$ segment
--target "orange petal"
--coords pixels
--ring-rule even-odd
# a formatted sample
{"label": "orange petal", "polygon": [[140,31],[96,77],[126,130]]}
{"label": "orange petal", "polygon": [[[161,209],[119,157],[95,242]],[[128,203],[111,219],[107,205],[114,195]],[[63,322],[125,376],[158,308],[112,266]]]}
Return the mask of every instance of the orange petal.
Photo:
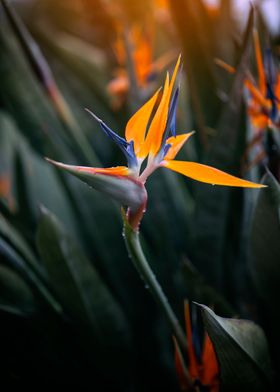
{"label": "orange petal", "polygon": [[259,37],[257,30],[254,30],[253,35],[254,40],[255,52],[256,59],[258,72],[259,84],[259,88],[262,95],[265,96],[266,92],[266,80],[264,68],[261,51]]}
{"label": "orange petal", "polygon": [[226,71],[231,74],[234,74],[236,71],[236,69],[232,66],[223,61],[223,60],[216,58],[214,61],[216,65],[217,65],[222,68]]}
{"label": "orange petal", "polygon": [[248,114],[250,118],[251,124],[252,122],[253,127],[259,130],[263,129],[267,127],[269,122],[269,117],[265,114],[263,114],[260,110],[256,110],[256,109],[249,106],[248,110]]}
{"label": "orange petal", "polygon": [[12,187],[11,178],[8,173],[4,173],[0,175],[0,198],[2,198],[6,200],[9,208],[11,210],[15,210],[16,206],[16,205],[12,192]]}
{"label": "orange petal", "polygon": [[170,99],[172,91],[177,75],[181,61],[181,55],[179,55],[177,61],[177,62],[174,69],[172,77],[169,88],[169,99]]}
{"label": "orange petal", "polygon": [[[159,89],[151,99],[142,106],[130,119],[127,124],[125,132],[126,141],[130,142],[132,139],[134,142],[134,149],[137,156],[140,157],[139,154],[142,145],[144,141],[148,122],[150,118],[153,109],[158,97]],[[140,158],[146,158],[144,156]]]}
{"label": "orange petal", "polygon": [[244,82],[245,87],[247,87],[254,99],[261,105],[265,108],[268,109],[270,109],[271,105],[270,101],[265,98],[265,96],[263,96],[259,89],[256,88],[252,82],[247,79]]}
{"label": "orange petal", "polygon": [[194,131],[186,134],[179,135],[175,137],[173,136],[167,139],[166,144],[171,144],[171,146],[168,151],[164,159],[167,160],[172,160],[178,153],[184,144],[188,139],[188,138],[194,134]]}
{"label": "orange petal", "polygon": [[[279,103],[280,99],[280,71],[277,75],[276,86],[275,84],[275,89],[274,93],[276,97],[278,100]],[[278,102],[278,106],[280,106],[279,104]]]}
{"label": "orange petal", "polygon": [[168,0],[156,0],[154,1],[156,6],[160,8],[168,10],[169,9],[169,5]]}
{"label": "orange petal", "polygon": [[153,51],[152,44],[153,39],[152,35],[152,31],[139,31],[134,34],[133,39],[135,49],[133,55],[137,80],[140,86],[144,86],[146,84],[148,75],[151,71],[152,61],[152,55]]}
{"label": "orange petal", "polygon": [[193,389],[191,385],[190,386],[191,383],[189,379],[187,370],[184,361],[181,351],[175,337],[173,337],[175,349],[175,366],[180,386],[181,391],[192,391]]}
{"label": "orange petal", "polygon": [[205,337],[203,350],[202,357],[202,367],[203,371],[201,379],[202,384],[205,385],[211,385],[211,387],[218,386],[219,368],[219,367],[215,351],[214,350],[213,345],[208,334],[206,332]]}
{"label": "orange petal", "polygon": [[161,133],[162,128],[165,128],[168,112],[168,102],[166,107],[166,104],[168,96],[169,79],[169,75],[167,72],[167,74],[160,103],[154,116],[149,127],[145,142],[145,146],[144,151],[145,151],[145,155],[149,153],[150,153],[152,147],[155,140],[158,136],[156,132]]}
{"label": "orange petal", "polygon": [[129,89],[129,81],[127,75],[122,75],[113,79],[109,82],[107,86],[107,90],[110,95],[123,95],[127,93]]}
{"label": "orange petal", "polygon": [[98,174],[108,175],[113,176],[127,176],[131,173],[130,172],[129,168],[125,166],[119,166],[108,168],[101,168],[89,167],[81,166],[67,165],[60,162],[57,162],[51,159],[47,158],[45,158],[48,162],[56,166],[66,170],[72,173],[83,173],[91,175]]}
{"label": "orange petal", "polygon": [[0,176],[0,197],[8,198],[9,195],[11,191],[11,179],[9,175],[8,174],[4,174]]}
{"label": "orange petal", "polygon": [[221,9],[219,4],[213,4],[205,2],[205,8],[210,18],[215,19],[219,17]]}
{"label": "orange petal", "polygon": [[152,156],[155,156],[159,149],[161,145],[163,133],[164,133],[168,116],[168,112],[171,95],[178,71],[181,59],[181,56],[179,56],[172,77],[172,78],[169,86],[169,76],[167,75],[163,92],[163,95],[161,101],[154,117],[149,128],[149,130],[146,141],[149,152]]}
{"label": "orange petal", "polygon": [[88,168],[92,173],[105,174],[113,176],[125,176],[129,175],[129,171],[128,167],[124,166],[115,166],[117,167],[105,168]]}
{"label": "orange petal", "polygon": [[258,188],[266,187],[265,185],[259,184],[244,180],[234,176],[212,167],[205,165],[193,162],[177,161],[172,160],[170,161],[162,161],[161,165],[186,176],[195,180],[214,185],[219,185],[239,187]]}
{"label": "orange petal", "polygon": [[124,65],[126,61],[126,55],[124,42],[123,37],[123,29],[117,26],[118,27],[117,36],[113,46],[114,53],[118,61],[119,65]]}
{"label": "orange petal", "polygon": [[193,345],[192,330],[190,315],[190,311],[189,302],[185,300],[184,304],[184,308],[185,322],[187,338],[188,348],[188,368],[190,376],[195,380],[199,378],[199,369],[195,354]]}

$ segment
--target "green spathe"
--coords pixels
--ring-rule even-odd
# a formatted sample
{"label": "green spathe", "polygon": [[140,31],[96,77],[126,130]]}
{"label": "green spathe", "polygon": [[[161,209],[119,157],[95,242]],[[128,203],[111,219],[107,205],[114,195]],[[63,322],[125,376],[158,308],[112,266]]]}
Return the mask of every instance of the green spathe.
{"label": "green spathe", "polygon": [[146,204],[147,194],[144,186],[141,182],[125,176],[117,176],[106,174],[95,173],[91,168],[63,164],[49,159],[47,161],[75,176],[93,188],[105,194],[115,200],[121,203],[121,205],[129,207],[132,213],[137,212],[140,207]]}

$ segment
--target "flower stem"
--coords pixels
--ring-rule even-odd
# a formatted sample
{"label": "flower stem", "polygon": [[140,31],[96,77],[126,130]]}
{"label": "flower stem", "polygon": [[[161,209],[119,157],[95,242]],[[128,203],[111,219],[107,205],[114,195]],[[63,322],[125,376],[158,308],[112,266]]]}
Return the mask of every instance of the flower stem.
{"label": "flower stem", "polygon": [[139,238],[139,233],[133,230],[124,217],[124,228],[123,232],[127,249],[135,267],[143,280],[145,284],[150,291],[155,300],[158,304],[162,310],[170,324],[172,328],[174,336],[177,340],[182,350],[186,351],[187,347],[186,339],[182,329],[177,318],[172,309],[162,289],[148,263],[142,249]]}

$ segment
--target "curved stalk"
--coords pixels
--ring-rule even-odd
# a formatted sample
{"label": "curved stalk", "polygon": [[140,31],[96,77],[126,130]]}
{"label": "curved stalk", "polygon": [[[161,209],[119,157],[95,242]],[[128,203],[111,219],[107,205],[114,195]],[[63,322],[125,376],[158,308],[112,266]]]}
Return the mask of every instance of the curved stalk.
{"label": "curved stalk", "polygon": [[139,238],[139,233],[133,230],[124,216],[124,228],[123,233],[127,249],[130,256],[136,269],[154,298],[162,310],[170,324],[173,330],[173,334],[181,348],[186,352],[187,346],[186,337],[180,325],[178,320],[171,307],[166,296],[163,291],[148,263],[142,249]]}

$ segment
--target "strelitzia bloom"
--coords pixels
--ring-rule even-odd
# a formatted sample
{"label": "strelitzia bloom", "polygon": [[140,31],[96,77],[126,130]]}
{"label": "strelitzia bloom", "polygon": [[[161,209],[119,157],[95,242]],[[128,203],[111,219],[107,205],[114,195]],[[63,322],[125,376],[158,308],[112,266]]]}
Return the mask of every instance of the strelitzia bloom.
{"label": "strelitzia bloom", "polygon": [[[256,81],[248,71],[244,81],[244,85],[246,94],[246,99],[247,111],[253,133],[244,154],[242,167],[244,172],[256,165],[261,163],[266,166],[278,177],[278,162],[275,170],[275,163],[279,161],[279,149],[275,140],[275,136],[272,137],[272,132],[266,132],[273,130],[280,131],[280,72],[275,70],[271,52],[267,48],[263,60],[258,33],[255,29],[253,34],[255,54],[255,58],[257,70],[257,79]],[[220,60],[216,60],[217,64],[226,70],[231,73],[235,73],[236,69]]]}
{"label": "strelitzia bloom", "polygon": [[[153,37],[152,30],[145,30],[135,25],[130,30],[129,34],[127,34],[127,38],[129,41],[131,53],[130,53],[136,80],[138,87],[143,88],[147,86],[152,69],[153,45]],[[116,58],[118,62],[118,67],[115,71],[115,76],[109,83],[107,88],[110,95],[119,97],[123,101],[130,88],[129,76],[127,72],[127,58],[128,54],[127,52],[128,48],[124,41],[125,32],[121,26],[117,28],[117,36],[113,47]]]}
{"label": "strelitzia bloom", "polygon": [[171,81],[168,72],[161,95],[159,90],[131,117],[126,126],[125,137],[121,137],[107,126],[104,121],[91,112],[90,113],[100,125],[105,134],[117,144],[127,158],[128,165],[108,168],[96,168],[68,165],[48,160],[55,165],[73,174],[94,188],[110,196],[127,208],[128,221],[136,231],[146,207],[147,197],[145,186],[147,178],[157,169],[161,167],[169,169],[184,175],[192,179],[211,184],[241,187],[259,188],[263,186],[236,177],[209,166],[193,162],[173,160],[176,156],[186,141],[192,136],[194,132],[177,135],[175,131],[176,127],[175,121],[179,92],[179,87],[175,87],[176,78],[180,65],[180,58],[179,56]]}
{"label": "strelitzia bloom", "polygon": [[[174,51],[168,51],[154,61],[154,39],[155,34],[153,24],[146,22],[143,27],[135,23],[131,28],[129,32],[125,32],[122,26],[117,26],[117,37],[114,46],[114,52],[118,62],[118,67],[115,71],[115,76],[109,83],[107,87],[108,93],[114,98],[119,98],[115,103],[115,107],[121,106],[125,100],[129,91],[131,82],[129,73],[126,71],[132,67],[137,88],[144,91],[148,89],[157,76],[175,57]],[[128,65],[129,63],[128,56],[132,64]],[[125,42],[125,33],[127,41],[127,45]]]}
{"label": "strelitzia bloom", "polygon": [[255,52],[258,74],[258,80],[257,84],[254,80],[246,79],[244,83],[250,94],[248,105],[248,113],[252,123],[255,128],[260,129],[266,128],[270,125],[273,125],[279,128],[280,126],[280,71],[276,74],[273,68],[271,51],[267,50],[264,58],[265,62],[264,64],[263,60],[257,31],[254,31],[254,36]]}
{"label": "strelitzia bloom", "polygon": [[[244,81],[244,85],[248,93],[247,105],[249,118],[257,134],[258,133],[266,129],[270,126],[274,126],[280,129],[280,72],[276,73],[273,67],[272,56],[269,50],[266,51],[264,61],[263,60],[258,34],[255,29],[253,35],[254,40],[255,54],[258,76],[257,82],[249,73]],[[222,61],[217,59],[218,64],[231,73],[235,73],[235,68],[230,66]]]}
{"label": "strelitzia bloom", "polygon": [[195,340],[199,334],[195,327],[192,326],[191,320],[189,303],[186,300],[185,305],[185,315],[186,337],[188,345],[187,355],[188,365],[186,365],[178,344],[174,337],[175,349],[175,366],[181,390],[190,392],[200,390],[200,387],[209,392],[219,392],[219,367],[215,351],[214,350],[213,345],[207,333],[204,334],[203,345],[201,353],[198,353],[195,347]]}

